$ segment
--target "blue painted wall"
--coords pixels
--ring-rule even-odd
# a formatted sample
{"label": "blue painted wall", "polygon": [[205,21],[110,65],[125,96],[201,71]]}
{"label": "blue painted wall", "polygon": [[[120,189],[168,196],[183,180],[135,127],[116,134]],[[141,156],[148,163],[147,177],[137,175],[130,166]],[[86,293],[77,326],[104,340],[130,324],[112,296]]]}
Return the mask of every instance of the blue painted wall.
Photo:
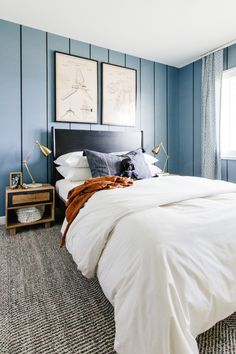
{"label": "blue painted wall", "polygon": [[[200,176],[201,168],[201,116],[200,118],[201,110],[201,59],[180,69],[179,70],[179,120],[179,130],[180,142],[179,147],[180,151],[178,169],[179,174]],[[222,160],[222,179],[232,182],[236,182],[236,160]],[[236,67],[236,44],[225,49],[224,54],[224,70]]]}
{"label": "blue painted wall", "polygon": [[[178,136],[178,69],[111,50],[88,44],[5,21],[0,20],[0,123],[0,216],[5,215],[4,208],[5,202],[4,198],[5,186],[9,184],[9,172],[22,170],[21,161],[33,142],[37,138],[44,144],[51,146],[51,127],[74,129],[117,130],[126,130],[135,128],[107,126],[101,125],[101,62],[107,62],[137,69],[137,123],[135,129],[144,131],[144,144],[146,149],[150,151],[154,145],[163,141],[167,147],[172,158],[169,163],[169,170],[176,173],[178,169],[179,143]],[[55,123],[54,98],[54,50],[99,60],[99,111],[98,116],[99,124],[95,125],[86,124],[60,123]],[[42,182],[51,181],[51,170],[52,162],[51,158],[46,159],[36,149],[29,163],[36,181]],[[160,155],[160,166],[163,166],[164,156]],[[28,175],[24,173],[24,180],[29,182]]]}

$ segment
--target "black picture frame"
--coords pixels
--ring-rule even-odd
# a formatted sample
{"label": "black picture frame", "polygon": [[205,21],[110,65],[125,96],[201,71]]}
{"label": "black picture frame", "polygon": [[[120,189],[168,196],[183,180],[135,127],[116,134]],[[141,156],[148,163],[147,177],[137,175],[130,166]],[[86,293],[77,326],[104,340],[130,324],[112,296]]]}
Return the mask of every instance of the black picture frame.
{"label": "black picture frame", "polygon": [[[55,112],[55,121],[62,123],[68,123],[91,124],[98,124],[98,99],[99,95],[98,88],[98,60],[90,59],[85,57],[69,54],[64,52],[56,51],[54,53],[54,80]],[[58,61],[60,56],[64,56],[68,58],[69,61],[77,60],[79,64],[79,60],[88,64],[95,64],[95,68],[94,83],[93,83],[96,93],[97,94],[93,94],[93,98],[95,101],[95,107],[93,113],[94,118],[90,120],[88,119],[80,119],[80,116],[76,119],[72,119],[73,113],[75,117],[76,115],[75,111],[73,111],[71,107],[71,103],[68,104],[68,108],[67,112],[68,114],[68,118],[62,118],[61,112],[59,110],[59,100],[61,99],[58,92],[59,90],[59,78],[58,65],[59,67]],[[68,92],[68,98],[75,94],[82,88],[85,95],[90,95],[83,82],[76,82],[77,78],[75,76],[75,82],[72,86],[70,91],[75,90],[75,92],[70,94]],[[89,112],[90,109],[84,105],[84,111]],[[76,91],[76,85],[81,86]]]}
{"label": "black picture frame", "polygon": [[13,189],[17,189],[21,187],[23,182],[22,172],[20,171],[18,172],[10,172],[10,188]]}
{"label": "black picture frame", "polygon": [[[103,62],[102,63],[102,115],[102,124],[105,125],[121,126],[132,127],[136,127],[137,107],[137,70],[133,68],[125,67],[120,65]],[[105,70],[106,66],[117,70],[118,69],[120,68],[123,72],[132,73],[134,81],[133,86],[134,91],[132,93],[134,96],[134,102],[133,113],[134,117],[132,118],[133,122],[133,124],[128,121],[116,121],[115,113],[114,115],[112,112],[109,115],[109,119],[107,119],[105,111],[106,111],[107,99],[106,94],[107,96],[106,89],[104,86],[106,79],[105,74],[106,76]]]}

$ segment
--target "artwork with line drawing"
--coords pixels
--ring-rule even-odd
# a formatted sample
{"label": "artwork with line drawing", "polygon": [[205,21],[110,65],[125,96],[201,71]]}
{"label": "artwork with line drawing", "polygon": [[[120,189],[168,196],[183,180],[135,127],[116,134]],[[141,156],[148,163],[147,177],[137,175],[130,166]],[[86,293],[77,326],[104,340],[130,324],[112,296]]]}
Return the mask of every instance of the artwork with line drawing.
{"label": "artwork with line drawing", "polygon": [[98,66],[97,61],[62,53],[56,52],[55,54],[56,76],[56,121],[64,122],[87,123],[97,123],[98,90],[97,85],[97,75]]}
{"label": "artwork with line drawing", "polygon": [[135,126],[136,106],[136,70],[123,67],[115,65],[103,63],[102,66],[103,93],[102,91],[103,97],[102,101],[103,103],[102,108],[103,124],[117,125],[124,126]]}

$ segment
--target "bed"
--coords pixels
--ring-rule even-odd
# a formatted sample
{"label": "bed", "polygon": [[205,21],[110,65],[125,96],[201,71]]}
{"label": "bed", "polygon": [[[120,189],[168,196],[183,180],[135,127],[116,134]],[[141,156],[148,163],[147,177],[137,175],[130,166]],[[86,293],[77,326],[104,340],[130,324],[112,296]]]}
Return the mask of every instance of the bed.
{"label": "bed", "polygon": [[[137,181],[130,188],[99,191],[89,200],[70,226],[66,239],[66,246],[81,272],[89,279],[96,275],[106,296],[113,305],[115,312],[116,331],[114,348],[120,354],[198,354],[198,349],[195,338],[218,322],[236,311],[236,185],[221,181],[215,181],[194,177],[167,176],[160,178],[153,178]],[[129,149],[128,146],[120,148],[113,148],[111,140],[106,152]],[[139,135],[134,146],[143,147]],[[62,227],[62,233],[66,226],[65,220]],[[55,144],[61,143],[56,139]]]}

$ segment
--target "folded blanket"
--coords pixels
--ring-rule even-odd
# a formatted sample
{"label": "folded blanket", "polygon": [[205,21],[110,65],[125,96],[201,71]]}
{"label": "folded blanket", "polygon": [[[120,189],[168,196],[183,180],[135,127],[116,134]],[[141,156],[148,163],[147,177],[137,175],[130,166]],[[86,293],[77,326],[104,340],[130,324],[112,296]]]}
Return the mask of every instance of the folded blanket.
{"label": "folded blanket", "polygon": [[123,188],[131,186],[133,184],[133,180],[129,178],[125,177],[115,176],[103,176],[89,179],[84,182],[84,184],[74,188],[68,193],[68,197],[66,213],[66,219],[68,223],[63,235],[61,242],[60,247],[64,247],[67,232],[71,224],[81,209],[93,194],[101,190],[108,189]]}

